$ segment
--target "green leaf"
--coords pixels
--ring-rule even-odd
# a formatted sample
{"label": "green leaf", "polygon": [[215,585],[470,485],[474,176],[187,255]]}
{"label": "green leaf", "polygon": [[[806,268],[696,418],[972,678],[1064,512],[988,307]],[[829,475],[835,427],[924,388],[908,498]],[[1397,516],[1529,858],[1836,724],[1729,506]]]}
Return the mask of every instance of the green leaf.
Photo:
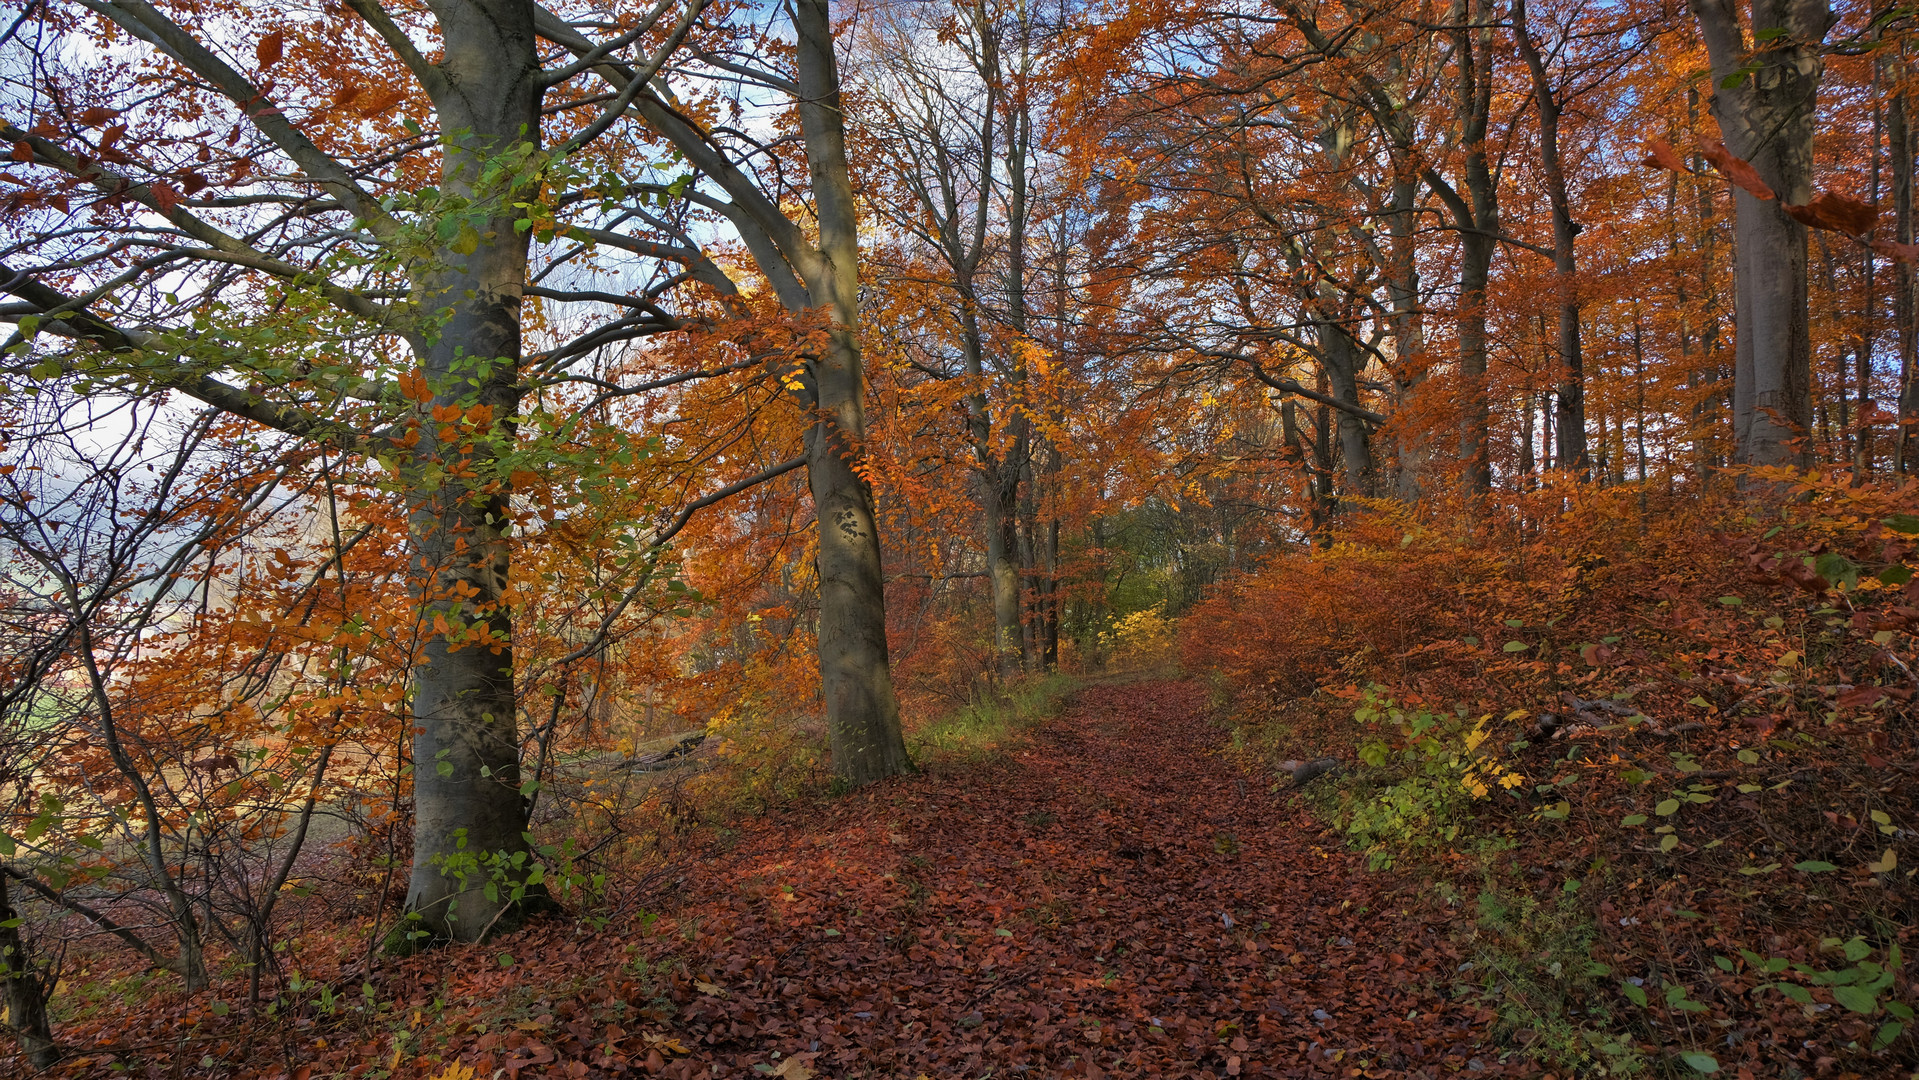
{"label": "green leaf", "polygon": [[1714,964],[1724,971],[1730,973],[1734,971],[1735,966],[1729,958],[1722,956],[1713,956]]}
{"label": "green leaf", "polygon": [[1835,865],[1828,862],[1816,860],[1807,860],[1794,864],[1793,869],[1807,873],[1819,873],[1828,872],[1838,869]]}
{"label": "green leaf", "polygon": [[1503,622],[1508,628],[1520,628],[1524,626],[1524,619],[1508,619]]}
{"label": "green leaf", "polygon": [[1884,525],[1894,531],[1910,535],[1919,534],[1919,516],[1904,514],[1897,514],[1884,519]]}
{"label": "green leaf", "polygon": [[1661,816],[1669,816],[1675,813],[1680,807],[1680,800],[1676,798],[1667,798],[1658,803],[1655,807],[1655,813]]}
{"label": "green leaf", "polygon": [[222,1001],[215,1001],[210,1003],[209,1008],[213,1015],[218,1016],[226,1016],[230,1011],[230,1006],[226,1003]]}
{"label": "green leaf", "polygon": [[1648,997],[1640,986],[1627,982],[1621,982],[1621,991],[1627,998],[1643,1008],[1648,1004]]}
{"label": "green leaf", "polygon": [[1669,834],[1663,837],[1659,846],[1661,852],[1670,852],[1677,847],[1679,840],[1676,834]]}
{"label": "green leaf", "polygon": [[1742,606],[1744,602],[1743,598],[1738,596],[1729,595],[1718,597],[1719,603],[1725,606],[1732,607]]}
{"label": "green leaf", "polygon": [[1819,576],[1836,583],[1843,581],[1849,584],[1856,584],[1859,576],[1860,567],[1844,556],[1833,552],[1820,554],[1815,560],[1814,570]]}
{"label": "green leaf", "polygon": [[1645,824],[1648,819],[1646,815],[1642,814],[1634,814],[1623,817],[1620,824],[1627,827]]}
{"label": "green leaf", "polygon": [[1502,648],[1503,652],[1508,653],[1515,653],[1524,651],[1530,647],[1526,643],[1518,641],[1508,641]]}
{"label": "green leaf", "polygon": [[1775,986],[1783,995],[1800,1004],[1810,1004],[1812,1000],[1811,992],[1798,984],[1780,983]]}
{"label": "green leaf", "polygon": [[497,958],[500,967],[505,968],[509,968],[514,965],[515,960],[510,954],[504,953],[500,953]]}
{"label": "green leaf", "polygon": [[1758,753],[1750,749],[1743,749],[1738,752],[1737,757],[1740,762],[1747,764],[1756,764],[1760,761]]}
{"label": "green leaf", "polygon": [[1902,564],[1895,564],[1880,573],[1879,580],[1886,585],[1895,586],[1902,586],[1914,579],[1915,573],[1913,569]]}
{"label": "green leaf", "polygon": [[1858,963],[1870,954],[1872,948],[1860,937],[1855,937],[1845,943],[1843,948],[1845,958],[1850,962]]}
{"label": "green leaf", "polygon": [[471,255],[476,251],[480,243],[480,235],[470,224],[462,222],[459,227],[457,234],[449,245],[450,250],[457,254],[464,256]]}
{"label": "green leaf", "polygon": [[1871,991],[1859,986],[1837,986],[1832,991],[1835,1001],[1856,1013],[1863,1015],[1871,1015],[1877,1007],[1876,995]]}
{"label": "green leaf", "polygon": [[1713,1074],[1719,1072],[1721,1067],[1714,1056],[1708,1053],[1700,1051],[1686,1051],[1679,1055],[1681,1060],[1696,1071],[1702,1074]]}
{"label": "green leaf", "polygon": [[1897,1021],[1887,1021],[1879,1030],[1874,1039],[1872,1047],[1875,1051],[1883,1049],[1901,1034],[1904,1025]]}

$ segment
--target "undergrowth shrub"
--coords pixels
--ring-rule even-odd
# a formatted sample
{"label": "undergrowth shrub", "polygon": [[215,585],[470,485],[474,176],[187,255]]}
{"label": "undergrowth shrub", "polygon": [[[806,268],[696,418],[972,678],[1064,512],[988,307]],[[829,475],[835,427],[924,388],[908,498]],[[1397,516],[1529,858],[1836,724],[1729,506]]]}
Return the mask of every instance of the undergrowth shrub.
{"label": "undergrowth shrub", "polygon": [[1283,554],[1201,604],[1181,625],[1185,667],[1217,672],[1234,690],[1235,745],[1268,762],[1336,755],[1350,764],[1343,778],[1315,781],[1306,794],[1375,865],[1488,898],[1469,928],[1483,980],[1461,979],[1458,992],[1487,995],[1505,1019],[1509,1051],[1548,1068],[1593,1074],[1645,1068],[1677,1076],[1746,1069],[1756,1075],[1891,1074],[1919,1063],[1908,1021],[1915,994],[1902,961],[1919,923],[1919,791],[1913,631],[1919,627],[1919,585],[1913,574],[1919,488],[1776,473],[1757,476],[1768,497],[1676,495],[1644,487],[1549,486],[1453,515],[1376,503],[1347,516],[1331,549]]}
{"label": "undergrowth shrub", "polygon": [[1508,790],[1524,783],[1524,777],[1501,765],[1487,743],[1489,715],[1469,720],[1464,711],[1434,712],[1423,708],[1406,710],[1369,687],[1354,714],[1355,721],[1372,732],[1358,747],[1358,758],[1365,767],[1358,784],[1340,790],[1333,814],[1335,824],[1367,855],[1371,869],[1388,869],[1403,852],[1455,845],[1460,839],[1466,805],[1474,798],[1485,798],[1495,786]]}
{"label": "undergrowth shrub", "polygon": [[1159,668],[1173,662],[1177,653],[1176,623],[1164,613],[1162,603],[1121,617],[1115,622],[1109,634],[1108,665],[1112,670],[1125,671]]}

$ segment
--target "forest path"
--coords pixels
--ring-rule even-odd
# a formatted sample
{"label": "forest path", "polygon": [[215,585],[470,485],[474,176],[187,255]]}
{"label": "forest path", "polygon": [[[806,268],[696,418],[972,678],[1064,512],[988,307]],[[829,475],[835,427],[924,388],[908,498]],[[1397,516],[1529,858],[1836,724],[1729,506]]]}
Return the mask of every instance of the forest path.
{"label": "forest path", "polygon": [[1434,915],[1393,907],[1387,878],[1370,874],[1285,798],[1219,756],[1222,733],[1206,720],[1203,693],[1190,683],[1154,682],[1088,687],[1026,747],[996,760],[854,794],[803,820],[795,816],[750,828],[732,854],[707,864],[690,883],[684,916],[701,915],[690,959],[702,988],[671,1023],[692,1052],[685,1075],[752,1075],[755,1064],[820,1078],[1036,1076],[1487,1076],[1505,1071],[1482,1044],[1491,1013],[1449,1001],[1444,988],[1460,962]]}

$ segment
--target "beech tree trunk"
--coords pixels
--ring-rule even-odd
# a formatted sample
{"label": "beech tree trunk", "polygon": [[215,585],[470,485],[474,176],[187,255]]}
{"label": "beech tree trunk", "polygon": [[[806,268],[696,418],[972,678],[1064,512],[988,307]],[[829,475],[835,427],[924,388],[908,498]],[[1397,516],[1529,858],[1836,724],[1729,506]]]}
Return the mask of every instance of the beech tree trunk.
{"label": "beech tree trunk", "polygon": [[[1915,327],[1914,278],[1911,264],[1901,261],[1893,263],[1893,311],[1897,328],[1900,365],[1898,400],[1899,424],[1893,436],[1894,470],[1902,475],[1911,472],[1915,440],[1919,435],[1919,388],[1914,387],[1915,349],[1919,327]],[[1914,240],[1913,192],[1915,148],[1912,141],[1909,97],[1904,93],[1895,94],[1888,108],[1887,123],[1896,242],[1910,244]],[[1898,73],[1905,74],[1902,63]]]}
{"label": "beech tree trunk", "polygon": [[[470,475],[490,478],[496,448],[513,438],[505,420],[516,412],[521,341],[520,306],[528,259],[528,237],[514,227],[516,212],[502,190],[480,186],[488,163],[522,152],[539,131],[541,87],[532,5],[522,0],[443,0],[435,6],[443,34],[445,84],[430,87],[443,129],[453,138],[442,168],[443,191],[495,207],[467,253],[442,248],[442,264],[423,277],[417,300],[440,324],[418,357],[434,397],[421,408],[492,409],[466,441],[440,441],[442,425],[423,415],[420,442],[402,469],[413,541],[411,591],[420,608],[424,640],[413,702],[414,854],[406,907],[415,924],[400,932],[466,942],[517,925],[524,911],[507,909],[508,886],[497,885],[489,899],[490,864],[527,850],[519,759],[510,611],[504,601],[510,566],[505,492],[484,493]],[[471,457],[471,468],[452,475],[462,457]]]}
{"label": "beech tree trunk", "polygon": [[818,573],[820,593],[819,661],[834,772],[842,782],[855,786],[910,771],[888,659],[881,555],[871,488],[853,467],[862,452],[865,434],[863,366],[858,337],[858,211],[850,183],[837,63],[827,0],[793,0],[799,114],[818,222],[820,252],[826,265],[807,283],[815,303],[830,310],[835,320],[831,349],[814,362],[819,417],[807,437],[808,477],[818,519]]}
{"label": "beech tree trunk", "polygon": [[1589,478],[1590,468],[1586,444],[1584,383],[1580,301],[1577,289],[1575,240],[1578,229],[1571,216],[1570,200],[1559,148],[1560,103],[1547,75],[1544,60],[1528,29],[1524,0],[1515,0],[1512,11],[1516,39],[1531,75],[1541,134],[1541,160],[1552,213],[1555,269],[1559,294],[1557,347],[1560,372],[1557,391],[1557,458],[1560,468],[1574,472],[1581,479]]}
{"label": "beech tree trunk", "polygon": [[1734,415],[1737,464],[1809,466],[1811,350],[1808,304],[1806,228],[1784,212],[1783,203],[1804,204],[1810,200],[1816,99],[1823,63],[1819,47],[1834,20],[1829,0],[1753,0],[1750,33],[1772,38],[1754,52],[1735,0],[1689,0],[1705,39],[1715,87],[1711,106],[1731,154],[1750,162],[1778,198],[1765,200],[1742,188],[1735,188],[1735,360]]}
{"label": "beech tree trunk", "polygon": [[34,1068],[43,1070],[51,1067],[62,1056],[52,1037],[47,1004],[50,989],[47,973],[34,964],[21,933],[18,913],[11,906],[6,874],[0,872],[0,979],[4,980],[4,1000],[7,1011],[7,1023],[18,1041],[23,1054]]}

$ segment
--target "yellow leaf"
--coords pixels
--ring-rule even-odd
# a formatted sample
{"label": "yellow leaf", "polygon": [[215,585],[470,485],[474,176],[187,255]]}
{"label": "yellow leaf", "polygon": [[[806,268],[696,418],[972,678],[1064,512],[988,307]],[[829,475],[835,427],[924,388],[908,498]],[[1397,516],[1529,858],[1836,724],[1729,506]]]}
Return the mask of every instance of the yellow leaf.
{"label": "yellow leaf", "polygon": [[1866,865],[1867,871],[1874,873],[1887,873],[1896,869],[1897,863],[1896,852],[1892,849],[1888,848],[1878,862]]}
{"label": "yellow leaf", "polygon": [[705,994],[720,997],[727,997],[727,991],[717,984],[705,981],[695,981],[695,988]]}

